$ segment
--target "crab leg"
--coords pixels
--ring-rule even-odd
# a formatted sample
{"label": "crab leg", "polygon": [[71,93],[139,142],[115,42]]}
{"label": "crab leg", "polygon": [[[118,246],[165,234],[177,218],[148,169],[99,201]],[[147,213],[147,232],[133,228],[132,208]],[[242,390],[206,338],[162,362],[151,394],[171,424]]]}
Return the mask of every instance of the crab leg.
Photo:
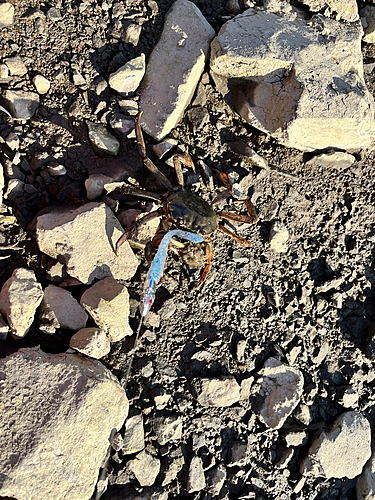
{"label": "crab leg", "polygon": [[219,225],[218,228],[218,230],[229,236],[235,240],[240,244],[243,246],[247,247],[251,246],[251,243],[247,240],[244,238],[237,235],[225,227],[221,225]]}
{"label": "crab leg", "polygon": [[190,168],[195,172],[195,167],[190,155],[186,154],[179,154],[173,156],[173,162],[177,178],[178,184],[182,189],[184,186],[183,171],[182,173],[181,163]]}
{"label": "crab leg", "polygon": [[208,248],[209,252],[207,260],[207,264],[202,274],[199,282],[195,289],[199,288],[205,280],[212,266],[214,256],[213,255],[213,245],[212,240],[210,237],[206,238],[205,237],[205,241],[208,245]]}
{"label": "crab leg", "polygon": [[160,181],[169,191],[173,192],[174,190],[173,186],[167,178],[154,164],[151,160],[147,157],[145,144],[143,135],[140,123],[142,113],[143,112],[139,113],[135,128],[137,141],[139,152],[145,165],[149,171],[158,177]]}
{"label": "crab leg", "polygon": [[161,208],[149,213],[134,223],[131,227],[126,230],[124,234],[120,237],[116,244],[116,255],[118,256],[120,246],[128,239],[128,236],[142,225],[156,218],[165,214],[165,207],[161,207]]}
{"label": "crab leg", "polygon": [[125,186],[121,187],[122,191],[125,195],[139,196],[147,199],[151,199],[160,202],[162,197],[161,195],[144,190],[138,189],[131,186]]}

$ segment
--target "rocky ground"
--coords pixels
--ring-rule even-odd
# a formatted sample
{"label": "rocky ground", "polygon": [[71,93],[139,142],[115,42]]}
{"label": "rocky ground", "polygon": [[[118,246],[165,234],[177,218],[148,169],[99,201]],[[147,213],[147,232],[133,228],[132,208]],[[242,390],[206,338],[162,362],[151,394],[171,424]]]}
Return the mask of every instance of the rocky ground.
{"label": "rocky ground", "polygon": [[[125,226],[151,206],[137,197],[103,192],[103,184],[123,180],[152,191],[163,192],[163,187],[144,167],[136,146],[134,123],[143,92],[137,89],[174,0],[120,2],[68,1],[50,5],[14,0],[0,4],[0,100],[1,161],[5,177],[0,219],[0,309],[5,318],[0,327],[3,380],[13,380],[1,407],[24,407],[30,427],[17,426],[18,411],[3,414],[2,446],[11,458],[2,465],[20,473],[0,479],[0,495],[16,498],[52,498],[89,499],[113,429],[111,456],[101,472],[96,495],[108,500],[128,498],[326,499],[369,499],[375,496],[374,464],[370,459],[374,413],[375,252],[373,123],[367,115],[337,135],[336,151],[313,151],[314,136],[320,148],[334,125],[319,117],[317,129],[299,135],[292,126],[303,127],[304,112],[287,122],[281,133],[257,116],[262,132],[233,112],[219,80],[212,77],[208,60],[183,118],[166,133],[196,164],[196,173],[184,167],[186,189],[212,201],[225,188],[214,172],[225,172],[234,184],[234,196],[221,201],[217,209],[245,214],[247,210],[235,201],[245,193],[257,210],[258,222],[251,225],[230,221],[226,226],[252,243],[246,248],[221,232],[213,234],[214,261],[205,283],[196,290],[203,264],[188,266],[190,255],[169,253],[163,284],[159,287],[152,313],[145,318],[129,381],[125,380],[139,317],[137,310],[148,266],[142,249],[123,245],[117,258],[113,249]],[[368,34],[362,48],[368,94],[361,79],[342,84],[346,76],[328,77],[329,69],[322,71],[323,78],[336,78],[338,101],[330,109],[336,120],[342,119],[350,103],[341,96],[356,95],[356,110],[371,109],[374,86],[374,49]],[[223,24],[255,4],[248,2],[209,0],[195,3],[217,36]],[[355,37],[356,5],[342,2],[343,13],[321,4],[317,10]],[[85,485],[62,496],[63,486],[34,478],[48,463],[53,465],[44,472],[54,478],[76,473]],[[144,54],[129,70],[139,77],[134,89],[118,92],[109,75]],[[23,438],[34,425],[53,453],[38,463]],[[149,154],[156,162],[160,139],[144,111],[143,126]],[[78,409],[76,421],[63,420],[72,408],[55,402],[66,388],[65,381],[74,388],[67,393]],[[234,143],[241,140],[261,156],[248,160],[236,155]],[[56,440],[42,434],[56,412],[60,417]],[[172,182],[177,184],[167,155],[157,163]],[[10,92],[32,92],[20,107]],[[125,382],[130,414],[126,417],[123,389]],[[100,309],[101,299],[111,302],[110,311]],[[74,456],[59,470],[59,457]],[[307,4],[300,8],[309,20],[312,15]],[[367,147],[355,147],[358,136]],[[86,386],[96,390],[87,397]],[[160,103],[161,115],[168,104]],[[113,389],[113,399],[104,397]]]}

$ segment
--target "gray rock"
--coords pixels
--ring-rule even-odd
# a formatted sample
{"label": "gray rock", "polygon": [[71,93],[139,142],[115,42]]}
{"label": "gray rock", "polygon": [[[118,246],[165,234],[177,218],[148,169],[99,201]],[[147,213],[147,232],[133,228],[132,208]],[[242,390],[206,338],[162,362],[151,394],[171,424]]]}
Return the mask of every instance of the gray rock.
{"label": "gray rock", "polygon": [[124,28],[122,33],[121,38],[123,42],[128,43],[134,46],[137,46],[138,44],[142,29],[142,26],[138,24],[134,23],[128,23]]}
{"label": "gray rock", "polygon": [[188,119],[192,125],[195,130],[199,129],[203,127],[209,120],[209,114],[207,110],[207,109],[202,106],[196,106],[198,107],[194,107],[187,111],[186,115]]}
{"label": "gray rock", "polygon": [[109,79],[109,85],[115,90],[121,94],[125,95],[136,90],[144,76],[146,68],[145,63],[145,54],[142,53],[139,57],[133,59],[122,66],[114,73],[110,74]]}
{"label": "gray rock", "polygon": [[206,485],[205,489],[210,495],[214,497],[219,495],[221,489],[224,484],[227,475],[225,465],[219,464],[207,471],[206,476]]}
{"label": "gray rock", "polygon": [[44,291],[43,300],[41,304],[41,312],[39,316],[42,321],[51,324],[56,328],[61,328],[65,329],[78,330],[85,327],[88,317],[84,309],[72,295],[69,291],[54,285],[48,285]]}
{"label": "gray rock", "polygon": [[119,106],[123,112],[128,114],[129,115],[134,116],[138,115],[139,110],[138,108],[138,104],[136,101],[129,99],[124,99],[118,101]]}
{"label": "gray rock", "polygon": [[20,56],[13,56],[15,57],[8,58],[4,60],[5,63],[8,68],[11,75],[22,76],[26,74],[27,72],[27,68],[22,59]]}
{"label": "gray rock", "polygon": [[129,455],[141,451],[145,446],[144,435],[143,418],[141,414],[127,418],[125,425],[125,430],[123,444],[123,455]]}
{"label": "gray rock", "polygon": [[135,119],[131,116],[127,116],[119,114],[115,114],[111,116],[109,121],[111,128],[121,136],[126,138],[135,128]]}
{"label": "gray rock", "polygon": [[15,200],[15,199],[23,196],[24,195],[25,187],[25,183],[19,179],[15,178],[9,180],[6,192],[3,197],[9,200]]}
{"label": "gray rock", "polygon": [[308,455],[303,461],[301,465],[301,473],[305,475],[310,475],[328,478],[341,478],[346,477],[351,479],[361,474],[363,468],[367,461],[371,455],[371,429],[368,420],[362,415],[354,410],[343,414],[334,422],[332,429],[328,432],[322,432],[319,437],[315,439],[309,449]]}
{"label": "gray rock", "polygon": [[154,418],[152,424],[158,443],[162,446],[168,444],[172,441],[181,439],[182,433],[182,421],[180,417],[175,415],[159,417]]}
{"label": "gray rock", "polygon": [[306,151],[331,147],[346,149],[356,149],[371,146],[374,140],[374,102],[364,83],[361,47],[361,27],[359,21],[346,25],[317,14],[307,23],[300,14],[270,13],[253,9],[249,9],[225,24],[211,45],[211,73],[216,85],[227,101],[241,116],[253,126],[269,134],[285,145]]}
{"label": "gray rock", "polygon": [[178,141],[172,138],[168,138],[153,146],[152,145],[152,149],[159,159],[160,159],[178,145]]}
{"label": "gray rock", "polygon": [[171,451],[168,456],[168,464],[167,468],[162,472],[164,472],[162,481],[161,485],[164,487],[174,481],[184,465],[185,461],[182,451],[180,447],[176,449]]}
{"label": "gray rock", "polygon": [[217,379],[199,378],[191,380],[191,385],[199,403],[203,406],[207,407],[212,406],[220,408],[230,406],[240,400],[240,387],[233,377],[227,377],[229,378]]}
{"label": "gray rock", "polygon": [[150,486],[154,484],[156,478],[160,471],[160,460],[157,458],[155,449],[149,446],[138,454],[135,459],[128,462],[127,466],[135,476],[139,482],[141,486]]}
{"label": "gray rock", "polygon": [[367,43],[375,43],[375,7],[367,5],[360,10],[361,19],[363,27],[365,31],[365,36],[364,34],[363,40]]}
{"label": "gray rock", "polygon": [[[357,479],[356,488],[357,500],[374,500],[375,496],[375,455],[373,452],[371,457],[365,465],[361,474]],[[374,449],[374,445],[373,443],[372,449]]]}
{"label": "gray rock", "polygon": [[127,242],[121,246],[118,258],[115,252],[115,244],[123,233],[123,229],[109,208],[103,203],[90,202],[74,210],[70,208],[57,209],[38,217],[36,236],[40,250],[53,258],[57,259],[66,264],[68,274],[76,278],[83,283],[90,284],[95,278],[102,279],[108,276],[112,276],[116,279],[129,279],[134,275],[138,266],[138,261]]}
{"label": "gray rock", "polygon": [[97,95],[101,95],[106,89],[108,86],[107,82],[104,77],[100,76],[99,76],[92,81],[92,85]]}
{"label": "gray rock", "polygon": [[293,411],[298,404],[302,395],[303,387],[303,376],[300,371],[292,367],[283,364],[274,358],[269,358],[265,363],[263,369],[259,372],[260,377],[254,387],[254,393],[257,398],[253,408],[259,417],[269,428],[276,429],[281,428],[287,418]]}
{"label": "gray rock", "polygon": [[62,15],[60,9],[53,7],[51,7],[47,12],[47,16],[49,20],[56,21],[61,20],[63,16]]}
{"label": "gray rock", "polygon": [[80,302],[93,319],[97,325],[107,333],[111,342],[116,342],[128,335],[132,335],[133,332],[129,324],[129,295],[125,286],[117,283],[115,279],[110,276],[96,283],[90,288],[83,293]]}
{"label": "gray rock", "polygon": [[70,340],[69,346],[74,349],[90,357],[99,359],[107,355],[110,351],[110,341],[105,331],[99,328],[92,327],[90,328],[84,328],[78,331]]}
{"label": "gray rock", "polygon": [[140,109],[144,112],[142,116],[142,128],[157,140],[163,139],[180,120],[193,95],[204,68],[206,58],[208,54],[210,41],[214,35],[214,31],[194,4],[186,0],[177,0],[173,4],[166,17],[162,34],[157,45],[152,52],[147,67],[145,76],[140,89]]}
{"label": "gray rock", "polygon": [[10,26],[13,24],[14,16],[14,6],[10,3],[7,2],[0,4],[0,28],[7,27],[5,26]]}
{"label": "gray rock", "polygon": [[337,20],[344,20],[348,22],[353,22],[359,19],[357,3],[356,0],[303,0],[303,4],[307,5],[312,12],[318,12],[325,8],[324,14],[327,16],[334,14]]}
{"label": "gray rock", "polygon": [[305,164],[314,168],[318,167],[322,167],[327,169],[331,169],[333,168],[337,170],[343,170],[351,166],[356,161],[354,156],[348,153],[341,152],[335,151],[330,151],[332,152],[322,154],[315,156]]}
{"label": "gray rock", "polygon": [[202,459],[197,456],[193,456],[191,460],[189,465],[186,489],[188,493],[192,493],[204,489],[206,485],[206,483],[203,466]]}
{"label": "gray rock", "polygon": [[248,448],[247,444],[239,441],[230,441],[228,448],[228,466],[232,467],[233,466],[240,466],[240,467],[244,466],[247,461],[248,457]]}
{"label": "gray rock", "polygon": [[121,428],[128,412],[128,401],[125,393],[116,378],[98,361],[66,353],[55,355],[45,353],[38,348],[24,349],[0,361],[2,418],[0,425],[1,466],[0,495],[25,500],[36,500],[41,499],[60,500],[65,497],[71,500],[89,499],[93,493],[101,464],[106,455],[112,430]]}
{"label": "gray rock", "polygon": [[100,154],[116,156],[118,153],[120,146],[119,141],[100,124],[97,124],[86,120],[86,124],[88,128],[88,133],[89,139],[94,149],[95,153]]}
{"label": "gray rock", "polygon": [[36,111],[39,106],[39,95],[33,92],[27,92],[19,90],[6,90],[0,97],[0,104],[5,107],[7,111],[11,114],[13,118],[22,120],[26,120],[32,117]]}
{"label": "gray rock", "polygon": [[29,330],[34,319],[35,311],[42,301],[43,293],[41,285],[37,282],[34,271],[22,268],[14,269],[12,277],[7,280],[3,286],[0,293],[0,312],[5,315],[11,330],[12,336],[17,339],[24,337]]}

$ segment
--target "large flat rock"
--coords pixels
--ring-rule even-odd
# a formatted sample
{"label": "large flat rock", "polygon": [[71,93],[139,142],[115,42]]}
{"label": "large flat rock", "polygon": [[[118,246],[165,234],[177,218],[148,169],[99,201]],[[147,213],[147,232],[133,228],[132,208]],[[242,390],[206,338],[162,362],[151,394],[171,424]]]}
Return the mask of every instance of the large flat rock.
{"label": "large flat rock", "polygon": [[21,500],[67,500],[89,500],[94,490],[101,464],[106,455],[111,434],[122,427],[128,412],[128,401],[124,391],[115,377],[98,361],[67,353],[56,355],[44,353],[39,348],[23,349],[0,361],[0,400],[2,412],[0,438],[0,497],[7,496]]}
{"label": "large flat rock", "polygon": [[117,258],[115,250],[116,243],[124,231],[122,227],[110,209],[103,203],[90,202],[76,209],[66,208],[54,210],[37,218],[37,241],[41,251],[65,264],[69,275],[76,278],[86,284],[90,284],[95,278],[100,279],[107,277],[112,277],[116,279],[129,279],[134,275],[138,266],[138,260],[127,242],[122,245]]}
{"label": "large flat rock", "polygon": [[209,45],[215,33],[213,29],[205,19],[197,7],[191,2],[187,0],[176,0],[168,12],[159,42],[152,52],[147,66],[145,75],[140,88],[140,109],[143,113],[141,124],[143,129],[157,140],[164,138],[180,120],[194,93],[195,89],[202,74],[209,51]]}
{"label": "large flat rock", "polygon": [[374,115],[374,101],[364,82],[361,46],[362,29],[359,21],[347,25],[317,14],[309,22],[296,10],[289,14],[259,11],[255,9],[248,9],[225,24],[211,44],[211,73],[216,85],[230,106],[253,126],[273,136],[283,144],[305,151],[334,147],[351,150],[373,146],[375,132]]}

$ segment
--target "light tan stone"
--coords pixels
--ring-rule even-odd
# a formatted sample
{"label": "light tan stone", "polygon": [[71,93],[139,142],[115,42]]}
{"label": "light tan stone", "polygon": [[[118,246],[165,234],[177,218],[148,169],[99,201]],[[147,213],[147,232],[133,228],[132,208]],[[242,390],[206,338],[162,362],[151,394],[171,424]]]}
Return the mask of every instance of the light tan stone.
{"label": "light tan stone", "polygon": [[145,53],[140,56],[131,60],[121,67],[115,72],[110,75],[108,82],[111,87],[115,90],[121,94],[127,94],[136,91],[145,73],[146,68],[145,63]]}
{"label": "light tan stone", "polygon": [[138,265],[138,260],[126,241],[120,248],[118,258],[115,251],[116,243],[123,233],[123,229],[111,210],[103,203],[90,202],[76,209],[66,208],[59,210],[55,210],[47,214],[39,216],[37,220],[37,239],[40,250],[66,264],[68,274],[89,285],[95,278],[102,279],[109,276],[119,279],[129,279],[134,275]]}
{"label": "light tan stone", "polygon": [[92,287],[85,291],[81,298],[81,304],[92,317],[98,326],[108,333],[111,342],[115,342],[133,333],[128,321],[129,313],[129,295],[125,286],[118,283],[114,278],[108,277],[94,284]]}
{"label": "light tan stone", "polygon": [[33,83],[38,93],[42,95],[47,94],[50,88],[50,81],[41,75],[36,75],[33,79]]}
{"label": "light tan stone", "polygon": [[71,348],[75,349],[84,354],[93,358],[99,359],[106,355],[110,352],[110,343],[109,339],[104,330],[94,327],[89,328],[83,328],[76,333],[71,339],[69,344]]}
{"label": "light tan stone", "polygon": [[11,26],[13,24],[14,18],[14,6],[10,3],[7,2],[5,3],[0,4],[0,28],[7,26]]}
{"label": "light tan stone", "polygon": [[14,338],[21,338],[25,336],[29,330],[34,319],[35,311],[42,301],[43,295],[41,284],[36,281],[35,273],[31,270],[23,268],[14,269],[13,276],[6,281],[0,293],[0,312],[6,316],[9,325],[11,329],[11,333]]}
{"label": "light tan stone", "polygon": [[54,328],[58,328],[76,330],[83,328],[86,324],[88,317],[84,309],[72,295],[69,291],[54,285],[48,285],[44,291],[44,296],[41,305],[41,312],[39,316],[42,321],[51,324]]}
{"label": "light tan stone", "polygon": [[111,435],[121,428],[128,412],[128,401],[125,393],[115,376],[98,361],[68,353],[55,355],[45,353],[38,348],[24,349],[0,361],[0,401],[2,412],[0,424],[0,465],[1,469],[0,496],[15,498],[19,500],[84,500],[91,498],[98,478],[99,470],[107,452]]}

